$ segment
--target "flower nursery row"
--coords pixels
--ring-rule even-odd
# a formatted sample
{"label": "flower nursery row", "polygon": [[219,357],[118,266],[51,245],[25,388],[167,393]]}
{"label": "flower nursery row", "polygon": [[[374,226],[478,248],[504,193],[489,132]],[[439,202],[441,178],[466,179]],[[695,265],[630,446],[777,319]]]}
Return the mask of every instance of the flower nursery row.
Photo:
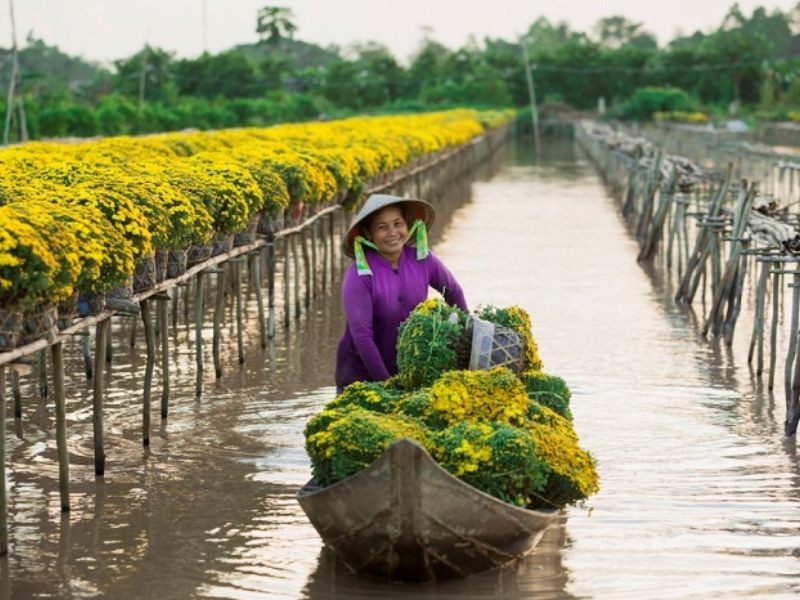
{"label": "flower nursery row", "polygon": [[570,391],[563,379],[544,372],[527,312],[517,307],[480,309],[474,316],[518,333],[520,341],[517,345],[519,360],[514,368],[499,366],[486,370],[466,370],[464,347],[470,340],[470,315],[434,299],[422,302],[401,326],[398,342],[398,374],[384,382],[357,382],[347,387],[306,425],[306,448],[311,460],[315,482],[324,486],[341,480],[370,465],[390,444],[405,437],[420,443],[443,468],[477,489],[512,504],[534,508],[555,509],[584,499],[600,489],[594,457],[580,447],[569,407]]}
{"label": "flower nursery row", "polygon": [[26,311],[47,303],[74,303],[77,292],[99,294],[129,284],[135,271],[152,264],[153,257],[160,258],[159,272],[185,269],[188,261],[198,262],[231,246],[235,235],[253,236],[260,220],[264,227],[281,228],[285,214],[299,217],[333,201],[358,204],[364,186],[381,174],[416,166],[444,150],[462,145],[488,129],[500,126],[513,116],[510,111],[480,111],[463,109],[414,115],[367,117],[261,128],[161,134],[141,137],[115,137],[79,142],[35,142],[0,150],[0,351],[10,349],[3,345],[3,317],[11,311]]}

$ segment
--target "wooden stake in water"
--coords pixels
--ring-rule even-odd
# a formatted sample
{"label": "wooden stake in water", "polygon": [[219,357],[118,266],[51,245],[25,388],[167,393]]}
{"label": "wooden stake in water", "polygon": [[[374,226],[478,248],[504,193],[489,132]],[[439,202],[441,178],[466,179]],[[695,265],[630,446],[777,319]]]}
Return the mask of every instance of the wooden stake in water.
{"label": "wooden stake in water", "polygon": [[51,346],[51,354],[53,378],[57,450],[59,469],[59,485],[61,510],[65,512],[70,510],[69,485],[69,459],[66,436],[65,392],[64,385],[65,372],[63,358],[63,344],[59,342]]}
{"label": "wooden stake in water", "polygon": [[301,276],[299,263],[300,259],[299,253],[297,247],[298,241],[296,238],[296,234],[291,235],[292,259],[294,275],[294,284],[293,288],[295,311],[295,319],[299,318],[301,313],[300,284]]}
{"label": "wooden stake in water", "polygon": [[5,556],[8,552],[7,504],[6,483],[5,430],[5,414],[6,410],[5,393],[5,370],[4,366],[0,366],[0,556]]}
{"label": "wooden stake in water", "polygon": [[154,334],[149,301],[145,299],[140,302],[141,314],[144,330],[144,334],[146,346],[146,364],[143,387],[142,439],[143,445],[149,446],[151,411],[151,392],[155,358],[155,345]]}
{"label": "wooden stake in water", "polygon": [[21,392],[19,375],[17,371],[12,368],[11,373],[12,393],[14,400],[14,415],[15,419],[22,419],[21,398]]}
{"label": "wooden stake in water", "polygon": [[245,360],[244,354],[243,333],[243,307],[241,285],[241,264],[244,257],[238,257],[230,260],[233,268],[233,282],[235,290],[236,315],[237,331],[237,342],[238,358],[239,364],[244,364]]}
{"label": "wooden stake in water", "polygon": [[249,256],[251,263],[251,272],[253,275],[254,288],[256,297],[259,323],[260,344],[262,349],[267,349],[267,326],[264,308],[261,272],[261,265],[262,257],[261,250],[257,250]]}
{"label": "wooden stake in water", "polygon": [[111,364],[113,359],[113,354],[112,337],[110,334],[110,327],[111,323],[109,318],[108,322],[109,322],[108,330],[106,337],[105,354],[106,364]]}
{"label": "wooden stake in water", "polygon": [[766,287],[769,271],[769,262],[759,260],[761,263],[761,269],[756,290],[755,311],[754,325],[748,355],[748,364],[752,364],[754,354],[757,348],[756,376],[760,377],[763,372],[764,325],[765,299]]}
{"label": "wooden stake in water", "polygon": [[201,270],[195,277],[195,347],[196,369],[196,384],[195,391],[198,398],[202,395],[203,385],[203,366],[202,343],[202,327],[203,305],[203,278],[204,274]]}
{"label": "wooden stake in water", "polygon": [[161,360],[162,382],[161,405],[161,412],[162,418],[166,418],[168,411],[168,405],[170,392],[169,355],[169,333],[167,323],[167,298],[158,300],[158,309],[163,328],[161,338]]}
{"label": "wooden stake in water", "polygon": [[93,426],[95,461],[95,474],[103,477],[105,468],[105,457],[103,445],[103,427],[104,385],[106,361],[106,352],[107,342],[110,325],[110,320],[108,318],[96,324],[94,383],[93,396]]}
{"label": "wooden stake in water", "polygon": [[135,345],[137,332],[137,326],[138,320],[135,318],[130,319],[131,323],[129,342],[130,347],[134,349]]}
{"label": "wooden stake in water", "polygon": [[793,282],[789,285],[792,289],[792,302],[791,325],[789,341],[789,349],[786,361],[785,383],[786,401],[786,409],[785,434],[789,436],[795,433],[797,426],[795,415],[797,401],[794,392],[795,386],[800,392],[800,360],[795,365],[795,358],[799,350],[800,338],[798,338],[798,318],[800,311],[800,272],[793,272]]}
{"label": "wooden stake in water", "polygon": [[227,270],[224,268],[220,268],[217,273],[215,303],[213,318],[213,328],[212,351],[215,368],[215,375],[217,379],[223,377],[223,371],[220,353],[221,331],[221,322],[224,312],[225,291]]}
{"label": "wooden stake in water", "polygon": [[288,328],[290,324],[291,318],[290,289],[290,284],[291,246],[289,236],[284,237],[284,267],[283,271],[284,311],[284,327]]}
{"label": "wooden stake in water", "polygon": [[40,398],[46,399],[48,395],[47,368],[47,362],[46,357],[47,353],[46,349],[39,351],[37,363],[38,369],[38,389]]}
{"label": "wooden stake in water", "polygon": [[300,234],[299,242],[301,246],[303,264],[304,282],[304,306],[307,310],[310,306],[312,290],[312,279],[310,255],[309,256],[308,241],[307,228],[303,228]]}
{"label": "wooden stake in water", "polygon": [[267,268],[268,296],[268,335],[269,339],[273,339],[275,335],[275,281],[276,263],[275,242],[273,237],[267,244],[267,256],[266,260]]}
{"label": "wooden stake in water", "polygon": [[317,274],[318,268],[318,235],[317,237],[318,222],[314,221],[311,225],[311,258],[312,270],[311,274],[312,284],[311,296],[316,297],[318,292],[318,278]]}
{"label": "wooden stake in water", "polygon": [[770,339],[770,361],[768,383],[768,390],[772,391],[774,387],[774,380],[776,364],[777,331],[778,329],[778,319],[780,296],[781,276],[780,272],[773,272],[772,299],[772,315]]}

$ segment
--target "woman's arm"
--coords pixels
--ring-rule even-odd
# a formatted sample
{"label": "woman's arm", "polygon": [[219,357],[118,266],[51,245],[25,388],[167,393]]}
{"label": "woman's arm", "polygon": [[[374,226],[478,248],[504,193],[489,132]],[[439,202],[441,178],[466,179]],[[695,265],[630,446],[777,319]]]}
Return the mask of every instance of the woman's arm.
{"label": "woman's arm", "polygon": [[445,300],[448,304],[457,306],[463,310],[468,311],[467,305],[463,291],[460,285],[452,274],[440,260],[431,252],[428,257],[429,271],[429,284],[435,289],[443,294]]}
{"label": "woman's arm", "polygon": [[371,287],[369,281],[370,277],[357,275],[355,270],[348,269],[342,285],[342,297],[350,334],[356,349],[366,367],[371,381],[381,381],[386,379],[390,376],[375,342],[373,327],[373,311]]}

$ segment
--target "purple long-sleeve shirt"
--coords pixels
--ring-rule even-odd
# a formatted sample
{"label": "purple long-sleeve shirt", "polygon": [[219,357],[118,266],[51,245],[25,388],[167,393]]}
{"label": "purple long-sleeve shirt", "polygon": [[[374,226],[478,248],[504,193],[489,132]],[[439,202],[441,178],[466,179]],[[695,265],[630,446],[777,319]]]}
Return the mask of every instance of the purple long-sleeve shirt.
{"label": "purple long-sleeve shirt", "polygon": [[335,378],[337,387],[342,388],[356,381],[381,381],[396,373],[396,346],[399,325],[405,320],[416,305],[427,298],[429,286],[441,292],[448,303],[468,311],[462,288],[441,261],[431,253],[423,260],[417,261],[415,247],[407,246],[399,258],[398,265],[395,269],[375,251],[369,250],[365,253],[373,275],[359,276],[353,263],[346,269],[342,285],[342,297],[347,320],[347,325],[338,345]]}

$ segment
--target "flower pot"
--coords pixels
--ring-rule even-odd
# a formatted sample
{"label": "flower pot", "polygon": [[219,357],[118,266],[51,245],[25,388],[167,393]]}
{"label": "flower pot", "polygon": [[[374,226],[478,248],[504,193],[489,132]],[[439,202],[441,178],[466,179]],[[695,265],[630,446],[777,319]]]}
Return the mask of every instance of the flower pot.
{"label": "flower pot", "polygon": [[260,214],[256,213],[250,216],[247,226],[244,230],[235,234],[233,244],[235,246],[242,246],[254,242],[256,238],[256,234],[260,218]]}
{"label": "flower pot", "polygon": [[57,319],[57,309],[55,305],[51,303],[43,303],[23,311],[23,322],[21,336],[19,341],[19,345],[23,345],[28,344],[43,338],[47,339],[51,343],[56,340],[58,331],[56,327]]}
{"label": "flower pot", "polygon": [[157,273],[155,255],[141,257],[137,262],[133,276],[133,289],[134,293],[142,292],[154,286],[157,282]]}
{"label": "flower pot", "polygon": [[0,307],[0,352],[6,352],[14,349],[18,344],[22,328],[22,313],[14,307]]}
{"label": "flower pot", "polygon": [[105,295],[101,293],[80,293],[77,304],[77,310],[78,316],[83,317],[99,314],[104,310],[105,304]]}
{"label": "flower pot", "polygon": [[156,282],[159,283],[163,281],[167,278],[167,265],[169,253],[169,249],[157,249],[154,256],[156,271]]}
{"label": "flower pot", "polygon": [[187,268],[188,260],[188,251],[184,249],[171,249],[168,254],[166,269],[167,273],[167,277],[171,279],[179,277],[184,274]]}
{"label": "flower pot", "polygon": [[71,297],[57,304],[57,326],[59,330],[65,329],[71,325],[78,313],[78,303],[79,293],[76,291]]}
{"label": "flower pot", "polygon": [[187,251],[187,268],[190,268],[209,259],[212,255],[213,247],[210,242],[205,244],[191,246]]}
{"label": "flower pot", "polygon": [[220,234],[212,239],[212,249],[211,256],[217,256],[223,254],[232,250],[234,241],[234,234]]}

